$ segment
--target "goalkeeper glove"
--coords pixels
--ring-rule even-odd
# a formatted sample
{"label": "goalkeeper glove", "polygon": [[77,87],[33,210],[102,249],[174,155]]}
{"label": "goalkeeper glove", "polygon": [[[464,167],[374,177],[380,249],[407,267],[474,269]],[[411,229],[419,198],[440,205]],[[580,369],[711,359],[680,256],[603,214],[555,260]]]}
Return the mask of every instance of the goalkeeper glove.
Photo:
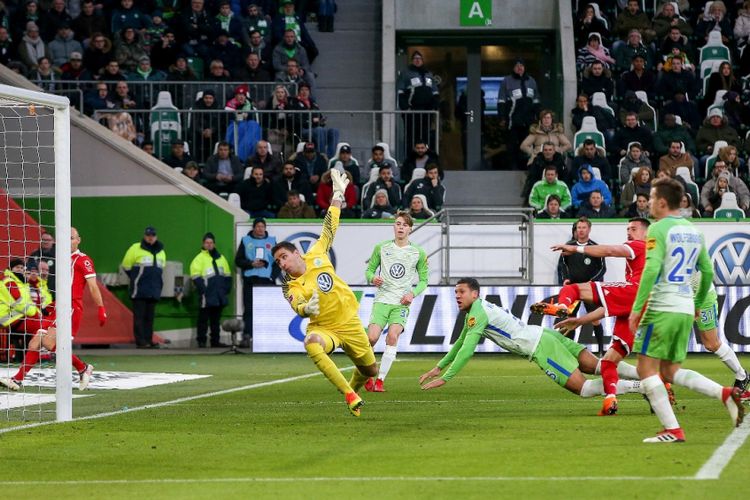
{"label": "goalkeeper glove", "polygon": [[98,311],[98,317],[100,326],[104,326],[107,320],[107,315],[106,310],[104,306],[99,306]]}
{"label": "goalkeeper glove", "polygon": [[303,310],[306,316],[310,317],[311,316],[316,316],[320,313],[319,299],[317,291],[313,291],[313,293],[309,301],[304,305]]}
{"label": "goalkeeper glove", "polygon": [[343,203],[345,200],[345,192],[349,182],[347,175],[343,173],[336,169],[331,169],[331,177],[333,190],[333,194],[332,199],[337,200]]}

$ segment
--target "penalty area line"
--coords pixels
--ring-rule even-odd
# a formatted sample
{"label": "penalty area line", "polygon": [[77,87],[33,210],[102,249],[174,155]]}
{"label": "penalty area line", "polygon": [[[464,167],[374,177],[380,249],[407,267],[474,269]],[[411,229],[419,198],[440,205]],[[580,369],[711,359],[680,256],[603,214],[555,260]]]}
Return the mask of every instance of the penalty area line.
{"label": "penalty area line", "polygon": [[740,426],[736,428],[730,433],[722,444],[716,449],[712,455],[695,475],[695,479],[704,480],[719,479],[724,469],[729,463],[737,451],[745,442],[750,434],[750,422],[746,419]]}
{"label": "penalty area line", "polygon": [[[322,375],[321,372],[315,372],[302,375],[241,386],[217,391],[179,398],[172,400],[166,401],[101,413],[79,417],[72,419],[71,422],[75,422],[98,419],[113,416],[145,410],[169,406],[186,402],[218,396],[249,390],[297,381]],[[0,429],[0,435],[12,432],[56,424],[61,424],[66,422],[48,421],[43,422],[38,422]],[[352,370],[355,366],[351,366],[340,369],[340,371],[347,371]]]}
{"label": "penalty area line", "polygon": [[537,476],[515,477],[511,476],[445,477],[414,476],[378,477],[369,476],[365,477],[239,477],[217,478],[165,478],[143,479],[81,480],[45,480],[33,481],[29,480],[5,481],[0,481],[0,486],[24,486],[69,485],[73,486],[88,485],[127,485],[150,484],[191,484],[232,483],[260,483],[335,482],[432,482],[436,481],[453,482],[504,482],[517,481],[540,482],[546,481],[557,482],[621,481],[676,481],[695,480],[695,477],[687,476],[617,476],[613,477],[603,476],[559,476],[551,477]]}

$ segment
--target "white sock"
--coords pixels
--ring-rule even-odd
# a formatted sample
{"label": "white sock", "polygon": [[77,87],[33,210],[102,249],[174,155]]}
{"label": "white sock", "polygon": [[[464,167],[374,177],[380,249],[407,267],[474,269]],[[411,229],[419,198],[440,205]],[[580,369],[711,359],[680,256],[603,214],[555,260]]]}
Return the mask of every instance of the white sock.
{"label": "white sock", "polygon": [[623,361],[620,361],[617,366],[617,372],[620,377],[631,380],[639,380],[636,367]]}
{"label": "white sock", "polygon": [[642,385],[640,380],[619,380],[617,384],[617,394],[634,393],[644,393]]}
{"label": "white sock", "polygon": [[392,364],[396,358],[397,350],[397,346],[386,345],[382,356],[380,366],[379,373],[377,378],[384,381],[390,369]]}
{"label": "white sock", "polygon": [[594,373],[596,375],[601,375],[601,360],[600,358],[597,362]]}
{"label": "white sock", "polygon": [[669,401],[668,393],[659,375],[652,375],[642,380],[641,385],[650,402],[651,406],[659,420],[665,429],[675,429],[680,427]]}
{"label": "white sock", "polygon": [[695,391],[713,398],[721,400],[722,396],[722,386],[699,373],[692,370],[680,368],[674,375],[673,379],[676,384],[683,386]]}
{"label": "white sock", "polygon": [[580,392],[580,396],[583,398],[588,398],[596,396],[604,395],[603,386],[603,382],[601,378],[597,379],[586,380],[583,385]]}
{"label": "white sock", "polygon": [[726,344],[722,343],[719,348],[715,353],[730,370],[734,372],[736,380],[744,380],[747,376],[746,372],[742,367],[734,351]]}

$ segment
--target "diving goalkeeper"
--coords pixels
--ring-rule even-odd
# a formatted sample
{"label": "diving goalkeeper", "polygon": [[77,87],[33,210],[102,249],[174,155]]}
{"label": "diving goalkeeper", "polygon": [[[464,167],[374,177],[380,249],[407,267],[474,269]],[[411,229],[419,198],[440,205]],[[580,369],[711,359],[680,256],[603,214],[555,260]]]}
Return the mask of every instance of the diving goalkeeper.
{"label": "diving goalkeeper", "polygon": [[[364,327],[358,315],[359,303],[348,285],[336,274],[328,255],[339,222],[340,210],[349,180],[337,170],[331,169],[333,192],[331,205],[326,214],[321,236],[304,256],[291,242],[283,241],[275,245],[272,250],[274,260],[286,276],[282,291],[296,314],[310,319],[304,341],[306,352],[318,368],[345,397],[350,413],[358,418],[363,401],[356,393],[368,379],[377,375],[378,371],[374,354]],[[337,347],[341,347],[357,367],[348,383],[329,356]]]}

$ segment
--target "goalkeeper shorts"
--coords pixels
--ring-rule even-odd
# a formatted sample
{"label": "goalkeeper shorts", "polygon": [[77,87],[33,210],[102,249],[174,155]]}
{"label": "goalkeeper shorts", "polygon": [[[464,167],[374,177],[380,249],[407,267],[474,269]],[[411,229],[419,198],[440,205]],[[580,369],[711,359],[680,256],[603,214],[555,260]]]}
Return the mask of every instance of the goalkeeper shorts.
{"label": "goalkeeper shorts", "polygon": [[349,323],[338,327],[335,330],[315,325],[309,325],[307,329],[306,335],[318,334],[324,340],[326,353],[331,354],[338,346],[345,352],[355,365],[360,366],[369,366],[376,362],[374,353],[370,344],[366,331],[359,318],[355,315]]}

